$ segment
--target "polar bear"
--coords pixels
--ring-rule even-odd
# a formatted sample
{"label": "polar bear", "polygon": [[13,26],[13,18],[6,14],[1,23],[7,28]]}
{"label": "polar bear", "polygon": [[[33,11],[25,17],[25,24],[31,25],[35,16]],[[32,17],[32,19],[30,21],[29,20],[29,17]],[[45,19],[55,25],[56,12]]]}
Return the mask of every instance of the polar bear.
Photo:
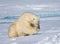
{"label": "polar bear", "polygon": [[40,30],[40,21],[39,17],[32,13],[27,12],[25,13],[20,17],[13,23],[10,25],[8,32],[8,36],[11,38],[13,38],[21,36],[25,36],[32,35],[36,33]]}

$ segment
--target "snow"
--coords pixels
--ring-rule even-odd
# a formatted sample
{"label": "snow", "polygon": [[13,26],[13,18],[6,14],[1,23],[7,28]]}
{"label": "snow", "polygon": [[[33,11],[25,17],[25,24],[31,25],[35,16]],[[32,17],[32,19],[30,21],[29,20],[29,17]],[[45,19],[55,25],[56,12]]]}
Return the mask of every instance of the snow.
{"label": "snow", "polygon": [[[32,0],[34,1],[30,0],[0,0],[0,44],[60,44],[60,5],[59,7],[60,3],[60,0]],[[18,17],[19,15],[20,17],[23,12],[28,12],[26,11],[31,12],[32,12],[38,15],[38,16],[42,17],[40,20],[40,27],[41,27],[40,31],[36,34],[29,36],[25,36],[24,38],[24,36],[16,38],[11,38],[11,40],[8,36],[8,28],[12,22],[14,22]]]}
{"label": "snow", "polygon": [[[11,23],[7,24],[0,24],[0,30],[1,28],[0,33],[0,44],[60,44],[60,20],[39,20],[42,22],[40,22],[41,26],[39,27],[41,27],[40,31],[36,34],[29,36],[25,36],[24,38],[24,36],[16,38],[8,38],[8,28]],[[60,17],[53,17],[52,19],[56,18],[57,19]],[[52,17],[48,18],[50,19]],[[47,17],[46,19],[48,19]],[[42,18],[41,17],[41,19],[42,19]],[[44,19],[45,19],[45,18],[44,17]]]}

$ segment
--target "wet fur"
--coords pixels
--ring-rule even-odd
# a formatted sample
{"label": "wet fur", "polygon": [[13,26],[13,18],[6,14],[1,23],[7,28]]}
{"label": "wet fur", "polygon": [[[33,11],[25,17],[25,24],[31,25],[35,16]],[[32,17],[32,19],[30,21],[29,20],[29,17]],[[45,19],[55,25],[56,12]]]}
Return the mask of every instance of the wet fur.
{"label": "wet fur", "polygon": [[12,24],[10,26],[8,31],[9,31],[8,35],[10,38],[22,36],[26,36],[31,35],[38,32],[40,28],[40,27],[39,23],[40,25],[39,21],[39,17],[38,17],[32,13],[24,13],[23,15]]}

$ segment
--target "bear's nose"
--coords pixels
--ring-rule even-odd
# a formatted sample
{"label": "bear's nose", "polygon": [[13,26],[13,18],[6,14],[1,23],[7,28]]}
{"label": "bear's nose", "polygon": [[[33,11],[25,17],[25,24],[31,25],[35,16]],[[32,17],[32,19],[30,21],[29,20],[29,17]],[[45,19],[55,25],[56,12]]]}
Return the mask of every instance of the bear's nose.
{"label": "bear's nose", "polygon": [[40,29],[40,22],[38,20],[38,27],[36,28]]}
{"label": "bear's nose", "polygon": [[40,29],[40,25],[39,23],[37,28]]}

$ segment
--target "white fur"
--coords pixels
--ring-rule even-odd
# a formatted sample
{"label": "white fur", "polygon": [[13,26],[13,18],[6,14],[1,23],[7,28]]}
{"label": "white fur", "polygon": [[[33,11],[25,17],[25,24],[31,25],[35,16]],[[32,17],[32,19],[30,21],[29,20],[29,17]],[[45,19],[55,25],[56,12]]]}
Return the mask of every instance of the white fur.
{"label": "white fur", "polygon": [[[14,22],[9,28],[9,35],[8,33],[9,37],[13,38],[11,37],[15,37],[24,36],[27,34],[31,35],[38,32],[40,30],[36,27],[38,26],[39,17],[38,17],[32,13],[24,13],[21,17]],[[33,27],[29,24],[34,24],[36,26],[34,27]]]}

